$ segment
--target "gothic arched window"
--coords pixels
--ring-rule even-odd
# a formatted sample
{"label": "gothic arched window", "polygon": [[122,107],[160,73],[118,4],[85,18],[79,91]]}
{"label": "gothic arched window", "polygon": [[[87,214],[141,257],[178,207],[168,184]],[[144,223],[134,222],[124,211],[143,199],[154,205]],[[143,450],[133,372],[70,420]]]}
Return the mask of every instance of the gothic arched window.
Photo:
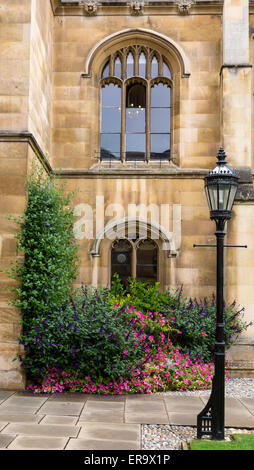
{"label": "gothic arched window", "polygon": [[113,242],[111,250],[111,281],[116,272],[125,286],[129,277],[136,278],[143,281],[148,281],[154,284],[158,278],[158,245],[152,240],[148,238],[144,239],[138,239],[134,240],[120,239]]}
{"label": "gothic arched window", "polygon": [[101,147],[100,154],[102,159],[133,160],[170,160],[171,134],[171,95],[172,79],[169,66],[165,58],[157,52],[147,47],[135,45],[129,48],[124,48],[108,57],[102,70],[101,77]]}

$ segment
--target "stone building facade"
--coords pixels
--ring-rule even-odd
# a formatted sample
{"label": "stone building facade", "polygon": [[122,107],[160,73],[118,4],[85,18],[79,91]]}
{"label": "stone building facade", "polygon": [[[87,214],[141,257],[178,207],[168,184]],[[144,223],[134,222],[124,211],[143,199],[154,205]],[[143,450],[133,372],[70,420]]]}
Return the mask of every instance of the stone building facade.
{"label": "stone building facade", "polygon": [[[73,203],[76,217],[75,232],[79,247],[80,267],[77,285],[82,282],[92,285],[109,286],[113,272],[159,281],[163,289],[183,286],[185,295],[198,298],[211,295],[215,290],[215,252],[213,248],[193,248],[193,243],[214,243],[215,224],[210,220],[204,189],[204,175],[215,166],[218,149],[222,144],[227,154],[229,164],[240,173],[240,183],[232,218],[226,227],[228,244],[248,244],[248,249],[227,249],[225,256],[225,298],[245,306],[245,321],[254,321],[254,282],[253,99],[253,56],[254,2],[245,0],[174,0],[117,1],[0,0],[0,233],[1,267],[5,269],[16,256],[15,225],[7,219],[6,213],[21,214],[26,204],[25,177],[34,158],[49,173],[58,169],[69,190],[80,188]],[[19,389],[24,388],[25,378],[17,363],[11,361],[19,350],[20,313],[9,305],[5,287],[12,283],[3,271],[0,275],[0,388]],[[232,375],[254,376],[254,325],[238,341],[228,354]]]}

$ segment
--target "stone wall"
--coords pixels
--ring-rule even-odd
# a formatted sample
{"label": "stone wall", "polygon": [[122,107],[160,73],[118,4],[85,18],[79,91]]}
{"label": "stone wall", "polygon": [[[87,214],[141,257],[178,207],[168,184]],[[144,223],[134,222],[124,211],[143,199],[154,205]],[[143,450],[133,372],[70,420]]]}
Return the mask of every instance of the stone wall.
{"label": "stone wall", "polygon": [[9,302],[13,296],[12,292],[5,290],[14,286],[14,282],[8,276],[5,271],[10,268],[12,261],[23,255],[17,252],[16,241],[13,234],[17,231],[17,227],[14,222],[7,219],[7,213],[18,216],[23,212],[26,203],[25,186],[25,180],[27,168],[27,143],[18,143],[0,142],[0,183],[1,187],[0,210],[0,265],[3,272],[0,272],[0,381],[0,388],[13,389],[24,387],[24,377],[20,369],[18,361],[12,362],[17,353],[21,351],[18,342],[20,331],[20,314],[17,309],[9,305]]}
{"label": "stone wall", "polygon": [[32,0],[31,5],[31,20],[30,43],[30,65],[29,98],[29,112],[28,129],[34,136],[45,153],[50,154],[51,125],[52,77],[52,47],[54,27],[54,18],[50,2],[43,0]]}
{"label": "stone wall", "polygon": [[29,85],[29,74],[30,70],[29,66],[30,52],[30,21],[31,15],[30,4],[30,0],[25,0],[21,2],[2,0],[0,11],[0,69],[1,73],[0,88],[0,129],[11,130],[23,130],[27,129],[28,123],[28,107]]}

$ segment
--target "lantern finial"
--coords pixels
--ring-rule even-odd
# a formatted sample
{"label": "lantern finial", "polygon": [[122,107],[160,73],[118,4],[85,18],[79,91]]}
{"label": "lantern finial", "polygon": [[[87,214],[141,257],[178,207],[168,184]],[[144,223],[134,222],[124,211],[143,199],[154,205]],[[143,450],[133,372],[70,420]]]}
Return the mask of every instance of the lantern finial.
{"label": "lantern finial", "polygon": [[225,164],[226,162],[226,158],[227,156],[225,152],[223,147],[220,147],[218,152],[217,157],[218,161],[217,164]]}

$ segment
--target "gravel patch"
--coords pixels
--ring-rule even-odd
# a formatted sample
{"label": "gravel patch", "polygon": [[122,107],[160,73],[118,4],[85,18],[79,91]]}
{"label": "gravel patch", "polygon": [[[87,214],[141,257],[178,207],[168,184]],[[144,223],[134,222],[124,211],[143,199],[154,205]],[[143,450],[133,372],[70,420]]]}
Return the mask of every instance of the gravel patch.
{"label": "gravel patch", "polygon": [[[182,442],[188,443],[193,439],[197,439],[197,434],[196,427],[183,426],[169,425],[143,425],[142,434],[142,450],[182,450]],[[225,428],[225,440],[231,440],[230,436],[234,433],[240,434],[241,433],[254,433],[254,429],[247,429]]]}
{"label": "gravel patch", "polygon": [[[180,450],[183,441],[188,442],[195,438],[197,433],[196,426],[157,425],[142,425],[142,450]],[[228,397],[239,398],[243,397],[254,398],[254,379],[250,378],[236,378],[230,379],[225,383],[225,396]],[[211,392],[210,390],[197,390],[199,391],[173,392],[158,392],[157,395],[179,396],[197,396],[201,395],[209,397]],[[225,428],[225,439],[230,441],[230,435],[233,433],[254,433],[254,429],[247,429]]]}
{"label": "gravel patch", "polygon": [[[244,397],[247,398],[254,398],[254,378],[234,378],[228,380],[225,384],[225,396],[236,398]],[[176,396],[178,395],[183,396],[200,396],[198,395],[210,396],[211,390],[197,390],[193,391],[177,391],[161,392],[157,392],[157,395]]]}

